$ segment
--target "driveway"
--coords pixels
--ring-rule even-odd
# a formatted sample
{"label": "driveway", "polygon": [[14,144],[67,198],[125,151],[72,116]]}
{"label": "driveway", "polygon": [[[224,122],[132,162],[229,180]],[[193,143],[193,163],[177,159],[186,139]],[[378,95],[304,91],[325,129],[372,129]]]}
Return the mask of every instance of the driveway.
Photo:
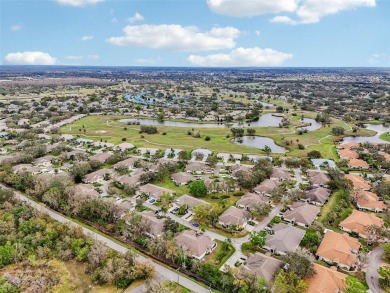
{"label": "driveway", "polygon": [[366,274],[366,281],[368,285],[371,292],[376,293],[380,293],[384,291],[379,287],[379,275],[377,271],[378,269],[381,265],[382,260],[381,260],[384,253],[383,248],[379,246],[374,249],[370,252],[369,259]]}

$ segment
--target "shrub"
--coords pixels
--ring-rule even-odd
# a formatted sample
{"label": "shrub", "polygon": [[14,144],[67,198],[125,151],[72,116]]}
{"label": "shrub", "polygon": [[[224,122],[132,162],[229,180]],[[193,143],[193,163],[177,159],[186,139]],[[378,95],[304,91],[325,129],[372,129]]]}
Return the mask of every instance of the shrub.
{"label": "shrub", "polygon": [[124,136],[122,139],[123,142],[127,140],[126,136],[125,138]]}
{"label": "shrub", "polygon": [[237,197],[243,196],[244,194],[244,192],[240,191],[236,192],[233,194],[233,195]]}
{"label": "shrub", "polygon": [[206,136],[205,139],[205,141],[210,141],[211,137],[210,139],[210,136]]}

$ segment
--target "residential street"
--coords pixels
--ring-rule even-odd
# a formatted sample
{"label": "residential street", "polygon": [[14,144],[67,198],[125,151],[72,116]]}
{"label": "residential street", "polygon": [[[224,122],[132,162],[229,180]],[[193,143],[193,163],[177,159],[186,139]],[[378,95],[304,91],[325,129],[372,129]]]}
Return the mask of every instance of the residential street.
{"label": "residential street", "polygon": [[384,291],[379,287],[379,275],[377,271],[380,266],[382,261],[381,260],[384,253],[383,248],[379,246],[372,250],[372,251],[369,256],[369,261],[367,266],[366,277],[366,281],[368,285],[371,292],[374,293],[380,293]]}
{"label": "residential street", "polygon": [[[15,196],[20,200],[25,202],[29,205],[43,213],[47,214],[52,218],[62,223],[74,225],[79,227],[83,230],[84,234],[91,236],[95,239],[100,241],[110,248],[119,252],[124,253],[128,251],[127,248],[113,241],[106,237],[80,225],[67,219],[66,217],[58,213],[53,211],[46,207],[31,200],[22,194],[18,192],[14,191]],[[206,293],[210,292],[210,291],[197,283],[183,276],[178,277],[177,273],[159,264],[154,262],[153,260],[140,255],[137,255],[136,259],[139,261],[148,261],[152,263],[155,267],[156,271],[163,277],[168,280],[174,280],[175,282],[179,281],[179,284],[184,287],[189,288],[193,291],[202,293]],[[3,188],[8,188],[6,187],[2,185]]]}

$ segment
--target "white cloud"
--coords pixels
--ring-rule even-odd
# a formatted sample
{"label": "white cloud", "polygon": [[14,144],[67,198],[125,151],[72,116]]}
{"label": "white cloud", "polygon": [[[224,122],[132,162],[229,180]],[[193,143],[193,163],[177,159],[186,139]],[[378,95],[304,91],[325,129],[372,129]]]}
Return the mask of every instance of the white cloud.
{"label": "white cloud", "polygon": [[25,51],[27,52],[22,52],[10,53],[5,56],[5,60],[7,64],[18,65],[52,65],[56,63],[57,59],[51,56],[47,53],[37,51],[33,52],[29,51]]}
{"label": "white cloud", "polygon": [[67,59],[72,60],[79,60],[83,59],[83,57],[78,55],[69,55],[64,57]]}
{"label": "white cloud", "polygon": [[133,23],[138,21],[142,21],[144,20],[144,16],[143,16],[138,12],[137,12],[134,14],[135,15],[127,19],[128,22]]}
{"label": "white cloud", "polygon": [[155,64],[161,61],[161,58],[159,57],[155,58],[138,58],[134,60],[136,63],[145,64]]}
{"label": "white cloud", "polygon": [[86,57],[91,60],[96,60],[100,59],[100,56],[96,54],[91,54]]}
{"label": "white cloud", "polygon": [[301,24],[305,24],[318,23],[323,16],[331,15],[338,13],[342,11],[355,9],[361,7],[376,7],[376,0],[303,0],[300,3],[298,8],[295,13],[296,13],[297,19],[295,20],[287,16],[277,16],[272,19],[271,18],[271,22],[278,23],[283,23],[292,25]]}
{"label": "white cloud", "polygon": [[374,53],[376,54],[372,54],[367,60],[368,63],[373,66],[388,66],[390,63],[390,55],[388,54],[382,54]]}
{"label": "white cloud", "polygon": [[256,30],[255,33],[256,36],[260,36],[261,32],[258,30]]}
{"label": "white cloud", "polygon": [[209,67],[248,67],[271,66],[276,66],[281,64],[288,59],[292,58],[294,56],[291,54],[285,53],[274,50],[269,48],[263,49],[257,47],[251,48],[244,48],[240,47],[231,51],[230,53],[224,54],[215,54],[204,56],[194,55],[190,55],[187,59],[191,64],[200,66]]}
{"label": "white cloud", "polygon": [[210,9],[215,12],[221,14],[236,17],[250,17],[269,13],[292,12],[296,10],[298,0],[207,0],[207,3]]}
{"label": "white cloud", "polygon": [[12,30],[10,31],[16,31],[14,32],[19,31],[23,28],[22,24],[13,24],[15,25],[11,25],[10,29]]}
{"label": "white cloud", "polygon": [[89,35],[85,35],[87,36],[83,36],[81,39],[81,41],[89,41],[93,39],[93,36]]}
{"label": "white cloud", "polygon": [[58,3],[62,5],[64,5],[76,7],[83,7],[88,5],[92,5],[96,4],[100,2],[103,2],[103,0],[54,0]]}
{"label": "white cloud", "polygon": [[210,31],[204,32],[200,32],[197,27],[192,26],[184,27],[180,25],[170,25],[165,24],[161,25],[147,25],[133,26],[129,25],[124,28],[124,36],[118,37],[112,37],[106,40],[111,44],[119,46],[131,46],[158,49],[164,49],[178,51],[202,51],[223,49],[235,47],[235,39],[239,36],[240,32],[238,29],[231,27],[213,27]]}

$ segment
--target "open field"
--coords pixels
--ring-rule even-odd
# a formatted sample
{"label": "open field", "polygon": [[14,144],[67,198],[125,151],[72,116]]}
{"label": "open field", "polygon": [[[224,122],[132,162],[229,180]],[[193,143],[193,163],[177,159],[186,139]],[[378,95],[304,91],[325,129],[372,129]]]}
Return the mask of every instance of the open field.
{"label": "open field", "polygon": [[[225,137],[229,134],[229,129],[213,128],[198,128],[201,134],[201,138],[194,138],[186,133],[192,128],[157,126],[159,134],[139,134],[140,125],[127,125],[117,120],[124,118],[123,116],[97,116],[88,116],[69,125],[62,127],[61,132],[99,141],[101,140],[117,144],[121,143],[123,138],[132,143],[137,147],[164,148],[177,148],[186,150],[190,150],[201,147],[207,148],[216,152],[224,152],[246,154],[263,154],[262,150],[257,149],[231,143],[229,138]],[[292,124],[289,128],[269,127],[256,127],[256,135],[272,138],[279,145],[285,147],[290,151],[288,155],[303,157],[310,151],[314,149],[319,150],[324,158],[337,160],[333,139],[338,138],[330,134],[332,127],[340,126],[346,129],[346,135],[360,135],[365,136],[374,135],[374,132],[363,128],[356,133],[352,133],[351,127],[342,121],[334,119],[332,124],[328,127],[326,127],[300,135],[297,132],[295,126],[299,124],[299,118],[302,113],[306,117],[314,117],[315,113],[301,111],[297,111],[298,116],[293,116]],[[303,150],[298,149],[298,144],[303,144],[306,148]],[[211,140],[207,141],[203,140],[206,136],[210,136]],[[289,141],[290,145],[286,145],[286,141]]]}

